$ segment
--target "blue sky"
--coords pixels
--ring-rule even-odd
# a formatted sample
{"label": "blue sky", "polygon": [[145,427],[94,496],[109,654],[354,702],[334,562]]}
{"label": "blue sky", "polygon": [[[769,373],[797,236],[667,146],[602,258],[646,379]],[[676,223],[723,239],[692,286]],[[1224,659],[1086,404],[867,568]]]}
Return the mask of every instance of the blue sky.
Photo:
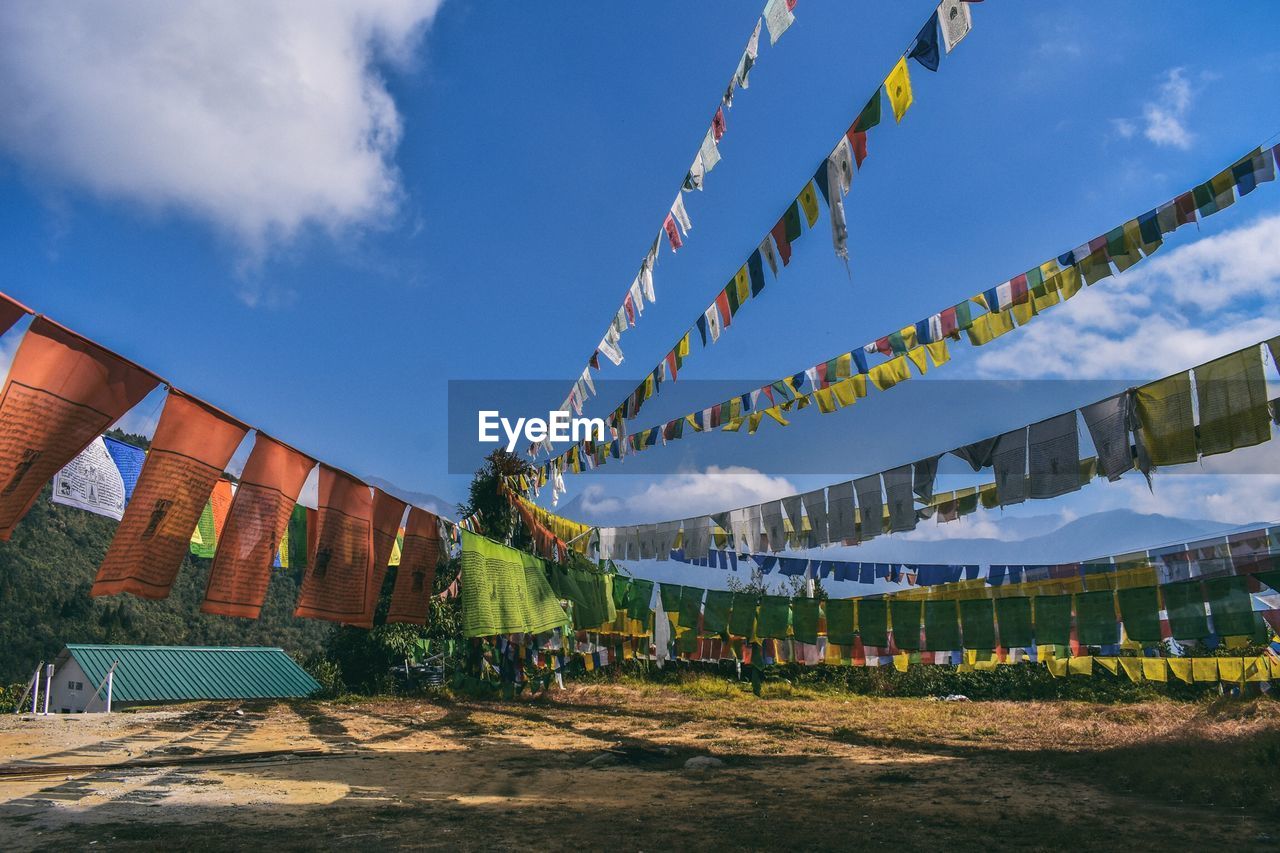
{"label": "blue sky", "polygon": [[[542,411],[559,403],[613,314],[679,185],[756,18],[756,3],[556,5],[380,0],[351,11],[338,4],[300,10],[287,4],[67,5],[7,4],[1,12],[0,123],[0,289],[157,371],[170,381],[338,466],[456,501],[468,478],[447,473],[449,380],[549,381]],[[1271,4],[1238,3],[1229,17],[1210,4],[1080,2],[1066,7],[993,3],[974,7],[975,29],[933,75],[912,64],[915,104],[898,127],[887,112],[847,201],[852,278],[832,253],[825,219],[797,245],[794,261],[711,350],[695,352],[672,393],[646,406],[642,426],[715,401],[684,380],[722,380],[740,389],[823,360],[928,315],[1082,242],[1204,180],[1280,128],[1280,56],[1270,36]],[[656,275],[658,301],[623,339],[626,363],[601,375],[630,387],[652,367],[736,270],[832,146],[931,11],[931,2],[863,3],[800,0],[796,23],[775,47],[764,44],[748,90],[738,93],[706,191],[685,196],[694,228],[680,255],[663,254]],[[1099,287],[979,352],[960,345],[938,379],[1141,379],[1165,374],[1280,331],[1280,267],[1267,250],[1280,235],[1280,188],[1270,184],[1204,225],[1182,231],[1150,265]],[[823,420],[804,412],[792,427],[748,439],[698,438],[568,484],[597,519],[638,522],[731,506],[895,465],[1104,396],[1039,384],[970,399],[898,391]],[[1075,515],[1111,505],[1243,521],[1280,516],[1277,457],[1267,447],[1156,487],[1097,485],[1052,507]],[[494,401],[533,399],[516,384]]]}

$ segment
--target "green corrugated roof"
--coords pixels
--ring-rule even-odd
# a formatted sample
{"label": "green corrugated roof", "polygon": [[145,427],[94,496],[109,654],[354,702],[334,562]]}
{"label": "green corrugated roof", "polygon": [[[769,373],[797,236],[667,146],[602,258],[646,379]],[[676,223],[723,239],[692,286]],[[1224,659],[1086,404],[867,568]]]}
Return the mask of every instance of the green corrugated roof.
{"label": "green corrugated roof", "polygon": [[280,648],[262,647],[185,647],[69,644],[66,649],[84,671],[89,682],[96,686],[101,683],[112,663],[116,662],[113,680],[113,701],[134,702],[306,697],[321,686]]}

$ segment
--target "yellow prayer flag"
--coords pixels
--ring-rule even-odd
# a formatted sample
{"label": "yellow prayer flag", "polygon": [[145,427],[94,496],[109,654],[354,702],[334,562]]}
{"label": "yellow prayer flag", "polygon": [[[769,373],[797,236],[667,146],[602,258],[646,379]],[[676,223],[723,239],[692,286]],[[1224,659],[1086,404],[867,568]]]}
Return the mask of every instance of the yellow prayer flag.
{"label": "yellow prayer flag", "polygon": [[1079,270],[1074,266],[1063,269],[1056,278],[1059,293],[1063,300],[1068,300],[1082,289],[1079,272]]}
{"label": "yellow prayer flag", "polygon": [[966,331],[972,346],[982,346],[989,342],[994,338],[990,327],[990,319],[992,315],[989,313],[974,318],[971,325]]}
{"label": "yellow prayer flag", "polygon": [[898,356],[890,361],[871,367],[869,371],[869,377],[878,390],[884,391],[903,381],[909,379],[910,375],[905,356]]}
{"label": "yellow prayer flag", "polygon": [[722,431],[732,431],[737,432],[745,421],[745,419],[740,417],[736,418],[732,418],[723,424]]}
{"label": "yellow prayer flag", "polygon": [[989,320],[989,326],[993,339],[1001,336],[1013,330],[1014,328],[1013,318],[1008,311],[997,311],[987,315]]}
{"label": "yellow prayer flag", "polygon": [[1160,682],[1167,682],[1168,678],[1168,672],[1167,663],[1165,658],[1149,658],[1145,657],[1140,659],[1142,664],[1142,672],[1144,677],[1147,681]]}
{"label": "yellow prayer flag", "polygon": [[1186,683],[1193,683],[1192,672],[1192,660],[1185,658],[1165,658],[1166,661],[1172,674],[1179,679]]}
{"label": "yellow prayer flag", "polygon": [[846,379],[830,387],[837,403],[842,407],[854,406],[857,396],[853,381]]}
{"label": "yellow prayer flag", "polygon": [[783,426],[788,426],[790,422],[782,417],[780,406],[774,406],[764,410],[764,414],[768,415]]}
{"label": "yellow prayer flag", "polygon": [[1034,309],[1037,314],[1059,303],[1060,297],[1056,289],[1050,290],[1047,286],[1044,295],[1034,297],[1033,302]]}
{"label": "yellow prayer flag", "polygon": [[1245,660],[1245,681],[1258,682],[1270,680],[1270,673],[1266,658],[1262,657],[1250,657]]}
{"label": "yellow prayer flag", "polygon": [[682,338],[677,348],[677,356],[681,358],[688,357],[690,350],[690,334],[686,333]]}
{"label": "yellow prayer flag", "polygon": [[809,227],[813,228],[818,220],[819,210],[815,186],[812,180],[804,187],[797,200],[805,215]]}
{"label": "yellow prayer flag", "polygon": [[821,413],[832,413],[836,411],[837,407],[833,397],[833,391],[830,387],[825,389],[819,389],[813,393]]}
{"label": "yellow prayer flag", "polygon": [[1043,263],[1039,267],[1042,279],[1046,281],[1059,273],[1061,269],[1056,260],[1050,260]]}
{"label": "yellow prayer flag", "polygon": [[942,339],[925,345],[933,363],[934,367],[938,367],[949,362],[950,358],[949,350],[946,339]]}
{"label": "yellow prayer flag", "polygon": [[685,415],[686,422],[693,428],[695,432],[701,432],[702,430],[701,426],[698,425],[693,414]]}
{"label": "yellow prayer flag", "polygon": [[1138,657],[1123,657],[1118,659],[1120,664],[1129,680],[1134,683],[1142,682],[1143,678],[1143,659]]}
{"label": "yellow prayer flag", "polygon": [[750,280],[747,266],[743,265],[735,275],[734,282],[736,289],[737,300],[740,306],[746,303],[751,295]]}
{"label": "yellow prayer flag", "polygon": [[1035,301],[1029,298],[1026,302],[1015,304],[1012,306],[1010,311],[1003,313],[1011,313],[1018,326],[1026,325],[1036,313]]}
{"label": "yellow prayer flag", "polygon": [[912,91],[908,67],[905,56],[900,58],[884,82],[884,86],[894,112],[896,122],[900,122],[913,101]]}
{"label": "yellow prayer flag", "polygon": [[845,379],[850,377],[852,373],[851,366],[852,358],[850,352],[837,357],[835,361],[835,379]]}
{"label": "yellow prayer flag", "polygon": [[908,670],[909,658],[909,653],[901,652],[894,656],[894,666],[897,671],[901,672],[905,672]]}
{"label": "yellow prayer flag", "polygon": [[1069,673],[1072,675],[1092,675],[1094,658],[1088,655],[1069,658]]}
{"label": "yellow prayer flag", "polygon": [[901,336],[905,347],[909,350],[914,348],[918,345],[916,327],[912,324],[899,330],[898,334]]}
{"label": "yellow prayer flag", "polygon": [[1064,677],[1068,675],[1068,670],[1070,659],[1066,658],[1049,658],[1044,661],[1046,667],[1051,675],[1055,677]]}
{"label": "yellow prayer flag", "polygon": [[1213,178],[1210,183],[1214,193],[1214,199],[1220,212],[1235,202],[1234,194],[1235,179],[1229,166]]}
{"label": "yellow prayer flag", "polygon": [[1239,683],[1243,682],[1245,678],[1244,669],[1244,660],[1241,658],[1230,658],[1224,657],[1217,659],[1219,675],[1220,679],[1224,682]]}
{"label": "yellow prayer flag", "polygon": [[764,412],[753,412],[748,417],[748,434],[754,434],[757,430],[759,425],[764,415]]}
{"label": "yellow prayer flag", "polygon": [[916,366],[921,375],[925,375],[927,371],[927,362],[926,351],[924,347],[916,347],[907,351],[906,355]]}
{"label": "yellow prayer flag", "polygon": [[849,380],[854,390],[855,394],[859,399],[867,396],[867,375],[859,373],[852,376]]}
{"label": "yellow prayer flag", "polygon": [[1208,658],[1194,658],[1191,660],[1192,666],[1192,674],[1194,682],[1214,682],[1218,681],[1218,658],[1206,657]]}
{"label": "yellow prayer flag", "polygon": [[1105,669],[1113,675],[1117,675],[1119,668],[1119,658],[1098,656],[1094,658],[1094,662]]}

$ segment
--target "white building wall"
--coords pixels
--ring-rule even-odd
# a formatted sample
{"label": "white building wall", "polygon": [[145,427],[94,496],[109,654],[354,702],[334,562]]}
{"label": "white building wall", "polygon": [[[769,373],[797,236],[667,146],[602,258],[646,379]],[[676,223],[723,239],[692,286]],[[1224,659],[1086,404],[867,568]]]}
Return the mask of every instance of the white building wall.
{"label": "white building wall", "polygon": [[[74,658],[68,657],[66,661],[58,665],[52,680],[52,686],[50,692],[49,709],[51,713],[79,713],[88,710],[99,712],[106,711],[104,698],[92,698],[96,684],[90,682],[82,669]],[[43,692],[44,684],[40,686]],[[43,697],[41,703],[43,707]]]}

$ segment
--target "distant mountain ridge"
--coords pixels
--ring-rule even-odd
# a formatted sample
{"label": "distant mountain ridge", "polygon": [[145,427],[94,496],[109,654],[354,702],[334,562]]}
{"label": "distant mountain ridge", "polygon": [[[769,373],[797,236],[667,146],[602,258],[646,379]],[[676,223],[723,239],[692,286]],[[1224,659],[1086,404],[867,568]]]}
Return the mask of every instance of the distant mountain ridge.
{"label": "distant mountain ridge", "polygon": [[452,504],[435,494],[406,490],[382,478],[365,476],[365,482],[380,489],[393,496],[444,518],[452,520],[456,518],[456,508]]}

